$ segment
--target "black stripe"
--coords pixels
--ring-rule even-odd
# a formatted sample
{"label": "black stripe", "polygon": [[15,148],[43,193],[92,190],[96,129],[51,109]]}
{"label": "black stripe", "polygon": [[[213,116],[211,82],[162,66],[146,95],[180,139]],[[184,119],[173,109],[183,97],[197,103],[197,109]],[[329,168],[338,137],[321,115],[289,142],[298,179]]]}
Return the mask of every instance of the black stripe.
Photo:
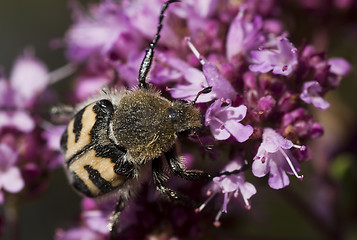
{"label": "black stripe", "polygon": [[110,158],[113,163],[115,164],[114,167],[114,171],[116,174],[124,176],[128,178],[132,178],[134,173],[134,167],[132,163],[128,162],[125,158],[126,152],[127,152],[125,148],[121,148],[114,144],[110,144],[106,145],[100,145],[94,146],[94,150],[96,151],[96,156],[106,158]]}
{"label": "black stripe", "polygon": [[89,197],[94,197],[90,190],[89,190],[87,186],[78,176],[75,172],[71,172],[73,181],[72,184],[75,189],[80,192],[84,194]]}
{"label": "black stripe", "polygon": [[67,148],[68,134],[68,130],[67,127],[61,137],[60,144],[62,150],[65,154],[67,152]]}
{"label": "black stripe", "polygon": [[127,152],[125,148],[122,148],[116,145],[117,144],[109,143],[111,144],[103,145],[99,145],[99,144],[94,146],[94,150],[96,151],[96,156],[106,158],[117,159],[123,157],[126,153]]}
{"label": "black stripe", "polygon": [[67,161],[66,163],[68,170],[73,161],[77,159],[82,155],[88,151],[90,148],[91,150],[93,143],[92,145],[91,143],[87,145],[77,152],[72,156],[68,159],[65,160]]}
{"label": "black stripe", "polygon": [[83,114],[85,110],[88,107],[86,107],[84,108],[77,113],[74,118],[73,128],[73,132],[75,135],[75,142],[79,141],[78,140],[83,126],[82,125],[82,120]]}
{"label": "black stripe", "polygon": [[[96,120],[89,134],[92,138],[92,140],[98,142],[105,140],[109,138],[109,126],[110,122],[114,109],[112,103],[108,100],[99,100],[101,101],[97,101],[95,105],[93,106],[93,110],[96,114]],[[103,131],[101,131],[105,129],[107,134],[103,136]]]}
{"label": "black stripe", "polygon": [[89,178],[93,183],[96,186],[100,189],[100,195],[103,194],[113,191],[115,189],[109,182],[102,178],[99,172],[91,167],[90,165],[85,165],[84,168],[88,173],[89,174]]}

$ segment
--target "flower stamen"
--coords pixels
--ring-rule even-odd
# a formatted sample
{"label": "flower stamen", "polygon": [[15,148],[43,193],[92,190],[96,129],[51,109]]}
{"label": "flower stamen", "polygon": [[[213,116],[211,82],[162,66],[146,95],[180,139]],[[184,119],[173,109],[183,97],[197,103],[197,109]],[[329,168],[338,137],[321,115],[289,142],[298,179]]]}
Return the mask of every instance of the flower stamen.
{"label": "flower stamen", "polygon": [[204,58],[195,47],[192,43],[190,37],[185,37],[185,41],[186,41],[188,46],[193,53],[203,66],[206,62]]}
{"label": "flower stamen", "polygon": [[[212,198],[214,197],[216,193],[212,194],[212,193],[211,191],[207,191],[207,193],[205,194],[208,196],[209,196],[201,206],[195,209],[195,211],[196,213],[201,212]],[[211,193],[207,194],[209,192]]]}
{"label": "flower stamen", "polygon": [[290,159],[284,150],[280,149],[279,150],[283,155],[288,163],[295,176],[300,180],[304,179],[303,178],[303,175],[299,176],[301,175],[298,175],[298,174],[292,163]]}
{"label": "flower stamen", "polygon": [[300,150],[301,151],[305,151],[306,150],[306,146],[304,145],[300,145],[302,146],[294,144],[293,147],[294,147]]}

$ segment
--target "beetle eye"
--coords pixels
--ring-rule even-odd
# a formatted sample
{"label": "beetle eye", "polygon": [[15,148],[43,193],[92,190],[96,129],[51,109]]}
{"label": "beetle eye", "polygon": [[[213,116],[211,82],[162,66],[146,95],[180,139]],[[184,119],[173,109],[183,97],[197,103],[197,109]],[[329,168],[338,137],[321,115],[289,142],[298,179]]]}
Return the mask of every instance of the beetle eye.
{"label": "beetle eye", "polygon": [[177,117],[177,113],[175,112],[173,108],[169,108],[168,111],[168,115],[172,122],[173,121],[174,122],[175,121]]}

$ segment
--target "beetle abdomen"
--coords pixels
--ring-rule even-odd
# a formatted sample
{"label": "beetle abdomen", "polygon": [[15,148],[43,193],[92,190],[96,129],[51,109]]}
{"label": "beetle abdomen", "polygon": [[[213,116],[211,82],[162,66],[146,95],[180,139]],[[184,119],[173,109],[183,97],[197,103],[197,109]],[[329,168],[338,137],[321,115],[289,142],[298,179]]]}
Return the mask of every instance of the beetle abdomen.
{"label": "beetle abdomen", "polygon": [[118,146],[110,139],[109,134],[110,121],[114,110],[110,100],[100,100],[85,107],[75,115],[68,125],[66,130],[62,136],[61,143],[62,150],[65,154],[65,159],[68,175],[75,189],[89,197],[96,197],[110,192],[119,187],[124,183],[128,176],[120,174],[121,167],[118,163],[123,162],[123,158],[125,158],[126,150]]}

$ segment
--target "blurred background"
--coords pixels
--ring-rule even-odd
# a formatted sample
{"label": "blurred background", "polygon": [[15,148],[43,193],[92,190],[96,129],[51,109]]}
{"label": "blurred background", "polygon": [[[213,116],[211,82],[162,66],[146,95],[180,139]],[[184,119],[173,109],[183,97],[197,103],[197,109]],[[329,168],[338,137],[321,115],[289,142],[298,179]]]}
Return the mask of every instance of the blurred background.
{"label": "blurred background", "polygon": [[[215,239],[220,236],[229,239],[307,239],[357,239],[357,88],[357,5],[356,1],[303,0],[283,1],[276,1],[286,30],[290,33],[290,39],[297,48],[305,41],[312,44],[319,50],[328,50],[328,57],[343,57],[352,64],[352,72],[343,79],[338,89],[327,94],[326,98],[332,105],[327,111],[314,110],[316,118],[325,128],[325,135],[312,143],[313,159],[301,166],[305,179],[301,182],[291,177],[291,185],[284,189],[277,191],[266,187],[266,179],[247,178],[257,186],[258,192],[251,200],[252,210],[237,209],[239,218],[227,225],[223,225],[220,229],[212,230],[213,234],[210,238]],[[49,69],[53,70],[66,64],[63,49],[51,49],[50,43],[63,37],[71,22],[71,18],[67,0],[54,1],[38,0],[0,0],[0,71],[8,74],[15,59],[26,48],[33,48],[37,57],[46,63]],[[70,188],[62,169],[56,169],[50,177],[49,189],[40,197],[22,204],[19,215],[21,239],[52,239],[57,228],[68,228],[78,215],[80,210],[80,197]],[[97,1],[81,1],[84,6],[88,3]],[[3,216],[3,209],[0,205],[0,212]],[[5,240],[10,237],[5,234]]]}

